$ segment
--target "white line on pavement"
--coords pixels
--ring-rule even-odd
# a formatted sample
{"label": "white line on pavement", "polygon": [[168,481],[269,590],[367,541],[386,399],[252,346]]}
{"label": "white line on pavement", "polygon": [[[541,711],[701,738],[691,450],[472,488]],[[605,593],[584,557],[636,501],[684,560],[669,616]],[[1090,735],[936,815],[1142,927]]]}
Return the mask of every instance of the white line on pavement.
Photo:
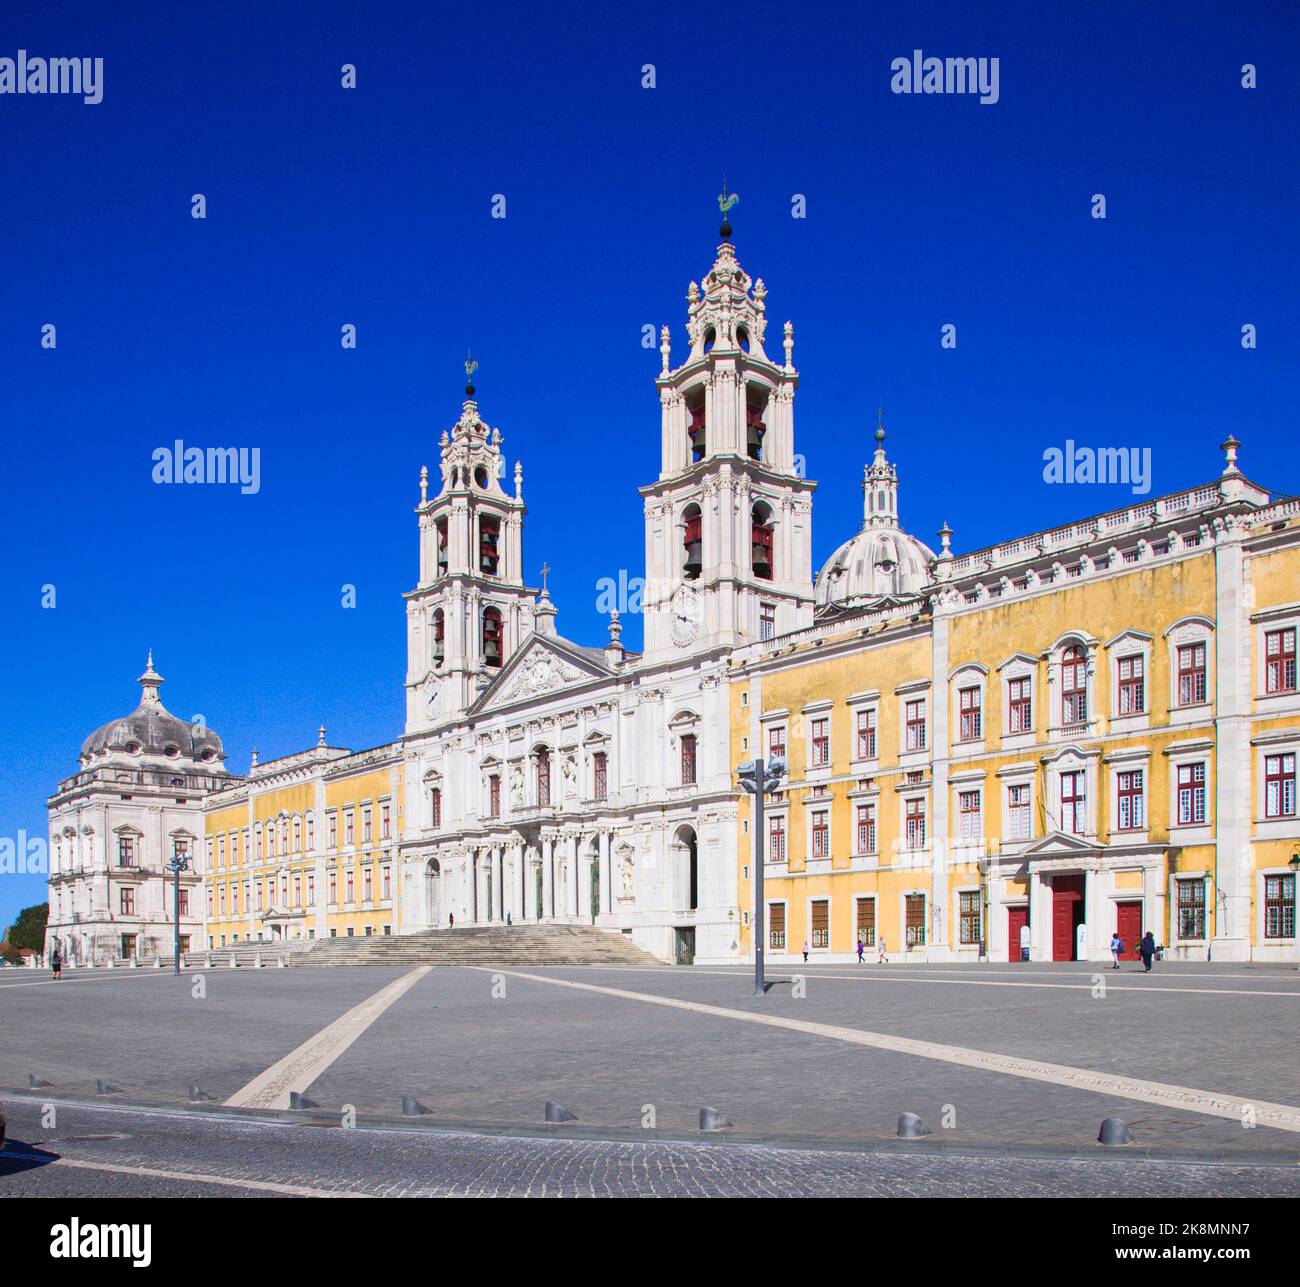
{"label": "white line on pavement", "polygon": [[1248,1108],[1258,1124],[1300,1133],[1300,1108],[1151,1081],[1141,1080],[1080,1068],[835,1025],[792,1019],[784,1016],[757,1013],[512,970],[482,966],[476,968],[560,987],[566,987],[713,1016],[791,1030],[816,1036],[1024,1078],[1244,1122]]}
{"label": "white line on pavement", "polygon": [[273,1182],[127,1165],[102,1163],[64,1157],[51,1158],[47,1155],[3,1151],[0,1155],[0,1162],[13,1159],[39,1162],[49,1165],[107,1172],[117,1174],[223,1186],[271,1193],[287,1196],[341,1198],[358,1198],[371,1196],[363,1193],[325,1190]]}
{"label": "white line on pavement", "polygon": [[251,1081],[225,1102],[225,1106],[270,1109],[288,1109],[290,1091],[304,1092],[314,1080],[354,1043],[367,1028],[433,967],[420,965],[389,984],[350,1010]]}

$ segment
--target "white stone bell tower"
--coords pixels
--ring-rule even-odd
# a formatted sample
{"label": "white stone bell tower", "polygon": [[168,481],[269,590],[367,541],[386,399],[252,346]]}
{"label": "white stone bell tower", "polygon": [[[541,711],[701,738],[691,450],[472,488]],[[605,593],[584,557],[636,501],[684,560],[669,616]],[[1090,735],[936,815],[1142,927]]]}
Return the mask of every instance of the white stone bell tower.
{"label": "white stone bell tower", "polygon": [[735,202],[723,192],[724,220],[715,262],[701,287],[692,281],[687,295],[689,352],[680,366],[671,369],[669,330],[661,332],[662,371],[656,382],[661,401],[661,472],[657,482],[643,488],[646,539],[645,648],[647,656],[730,647],[811,624],[813,605],[811,567],[811,494],[816,485],[803,477],[793,447],[793,397],[799,378],[792,363],[793,327],[785,323],[783,365],[770,359],[764,349],[767,324],[764,281],[751,279],[736,259],[725,211]]}
{"label": "white stone bell tower", "polygon": [[[432,499],[428,498],[428,468],[421,469],[419,585],[407,594],[408,654],[406,733],[410,734],[434,727],[463,713],[534,627],[535,590],[524,586],[522,574],[522,527],[526,511],[522,498],[522,465],[515,463],[513,496],[500,486],[505,470],[501,433],[480,420],[473,383],[468,384],[460,420],[441,437],[440,489]],[[478,363],[470,361],[465,364],[470,380]]]}

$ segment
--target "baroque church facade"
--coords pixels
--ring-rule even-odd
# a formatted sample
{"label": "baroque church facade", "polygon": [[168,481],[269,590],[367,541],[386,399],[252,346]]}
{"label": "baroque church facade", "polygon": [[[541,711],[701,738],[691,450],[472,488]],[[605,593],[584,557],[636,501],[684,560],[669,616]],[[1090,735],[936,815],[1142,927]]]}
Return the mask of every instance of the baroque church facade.
{"label": "baroque church facade", "polygon": [[[793,327],[768,335],[765,285],[740,267],[725,223],[712,268],[688,290],[687,349],[675,365],[669,328],[661,334],[659,478],[645,486],[644,650],[627,650],[616,612],[601,648],[561,637],[547,588],[526,584],[522,465],[508,472],[500,432],[483,421],[471,383],[458,420],[441,438],[438,471],[420,476],[418,581],[407,593],[406,719],[401,739],[360,753],[329,745],[323,727],[313,748],[229,774],[219,736],[166,713],[150,658],[137,710],[88,737],[76,772],[51,797],[51,940],[80,963],[169,951],[174,907],[162,865],[176,851],[188,855],[181,929],[193,949],[541,921],[620,931],[664,961],[732,962],[752,954],[750,805],[736,790],[736,762],[769,751],[790,757],[790,780],[769,814],[766,931],[771,952],[811,949],[842,958],[879,933],[927,960],[985,953],[1033,920],[1047,945],[1054,879],[1098,859],[1109,818],[1096,811],[1077,834],[1059,827],[1061,765],[1101,793],[1113,737],[1128,736],[1120,761],[1137,772],[1155,710],[1130,702],[1106,718],[1044,718],[1042,747],[1030,726],[961,740],[948,727],[972,728],[971,689],[994,711],[1001,677],[1041,683],[1048,707],[1081,674],[1110,700],[1110,678],[1098,672],[1117,644],[1084,618],[1102,609],[1069,595],[1076,577],[1110,584],[1105,615],[1129,622],[1120,650],[1155,668],[1168,648],[1234,642],[1211,668],[1210,693],[1173,718],[1211,762],[1230,728],[1235,766],[1211,810],[1181,835],[1213,849],[1215,816],[1235,819],[1235,897],[1254,896],[1247,817],[1270,772],[1279,808],[1263,832],[1284,847],[1295,815],[1295,628],[1300,622],[1300,513],[1240,476],[1232,443],[1224,479],[1186,502],[1163,499],[1124,520],[1143,571],[1212,550],[1221,530],[1247,533],[1275,562],[1256,563],[1269,605],[1240,589],[1171,618],[1172,645],[1147,629],[1149,584],[1124,578],[1129,550],[1109,552],[1099,577],[1106,517],[1073,527],[1088,536],[1075,563],[1052,558],[1050,533],[957,560],[944,529],[939,554],[900,528],[897,477],[878,427],[876,457],[865,469],[863,526],[812,576],[811,495],[795,457]],[[1031,879],[1030,836],[1002,845],[1005,822],[987,795],[974,869],[941,859],[935,839],[972,823],[960,813],[994,750],[1008,753],[991,770],[1018,790],[1031,766],[1044,784],[1039,881]],[[1180,846],[1145,827],[1117,886],[1092,885],[1088,953],[1101,941],[1117,888],[1162,909]],[[1260,734],[1277,755],[1252,756],[1238,692],[1218,697],[1264,611],[1258,648],[1287,648]],[[1279,949],[1294,953],[1294,876],[1258,893],[1274,909]],[[1017,611],[982,642],[955,681],[956,638],[1002,617],[1012,599]],[[1251,955],[1250,910],[1233,921],[1234,954]],[[1235,616],[1231,631],[1213,632],[1220,613]],[[1286,877],[1272,846],[1268,871]]]}

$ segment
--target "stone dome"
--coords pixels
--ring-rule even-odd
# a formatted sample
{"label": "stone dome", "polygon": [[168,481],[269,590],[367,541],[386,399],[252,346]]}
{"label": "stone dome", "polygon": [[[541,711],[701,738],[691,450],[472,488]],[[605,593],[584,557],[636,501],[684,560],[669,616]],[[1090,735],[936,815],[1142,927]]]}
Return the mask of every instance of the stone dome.
{"label": "stone dome", "polygon": [[898,482],[896,468],[885,459],[883,422],[874,431],[877,445],[872,463],[863,471],[864,513],[862,529],[833,553],[815,579],[815,610],[821,612],[847,606],[870,606],[873,601],[907,598],[919,594],[932,579],[931,568],[936,556],[929,546],[901,530],[898,519]]}
{"label": "stone dome", "polygon": [[210,728],[181,719],[167,710],[161,702],[158,690],[164,679],[153,670],[151,653],[145,672],[139,679],[142,689],[141,701],[132,713],[108,722],[89,735],[82,744],[81,757],[83,763],[98,755],[113,752],[189,759],[217,765],[226,758],[220,737]]}

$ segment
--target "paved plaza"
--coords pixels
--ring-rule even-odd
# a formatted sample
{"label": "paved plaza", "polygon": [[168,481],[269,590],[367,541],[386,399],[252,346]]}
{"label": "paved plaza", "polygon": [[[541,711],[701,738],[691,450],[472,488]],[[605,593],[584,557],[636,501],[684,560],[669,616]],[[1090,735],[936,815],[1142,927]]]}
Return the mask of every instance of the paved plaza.
{"label": "paved plaza", "polygon": [[[13,1151],[65,1133],[39,1129],[40,1102],[77,1115],[77,1135],[125,1135],[128,1141],[73,1141],[72,1151],[116,1158],[142,1185],[176,1183],[168,1175],[233,1175],[215,1139],[229,1139],[233,1161],[268,1149],[267,1169],[247,1171],[271,1183],[284,1148],[300,1149],[304,1189],[406,1184],[400,1171],[416,1149],[455,1192],[581,1192],[598,1172],[613,1191],[722,1192],[720,1158],[742,1192],[1001,1192],[1011,1180],[1034,1191],[1300,1192],[1300,1073],[1294,1053],[1300,974],[1279,966],[1171,965],[1167,967],[990,966],[825,966],[771,971],[771,990],[758,1000],[746,969],[599,967],[212,970],[175,976],[150,970],[74,973],[56,985],[39,973],[0,974],[0,1073]],[[39,1179],[46,1166],[9,1162],[0,1174],[0,1193],[93,1184],[94,1166]],[[1096,1144],[1099,1122],[1109,1115],[1128,1121],[1136,1141],[1120,1151]],[[918,1142],[896,1139],[898,1115],[917,1112],[934,1132]],[[715,1107],[733,1126],[701,1136],[698,1110]],[[543,1124],[544,1101],[559,1101],[577,1120],[553,1127]],[[358,1131],[293,1130],[295,1122],[335,1128],[351,1112]],[[290,1090],[310,1098],[312,1109],[286,1112]],[[428,1113],[403,1119],[402,1096],[414,1098]],[[132,1116],[130,1128],[92,1125],[117,1113]],[[1140,1184],[1118,1158],[1147,1162]],[[171,1152],[139,1143],[172,1138]],[[189,1104],[192,1084],[209,1098]],[[28,1093],[29,1075],[49,1084]]]}

